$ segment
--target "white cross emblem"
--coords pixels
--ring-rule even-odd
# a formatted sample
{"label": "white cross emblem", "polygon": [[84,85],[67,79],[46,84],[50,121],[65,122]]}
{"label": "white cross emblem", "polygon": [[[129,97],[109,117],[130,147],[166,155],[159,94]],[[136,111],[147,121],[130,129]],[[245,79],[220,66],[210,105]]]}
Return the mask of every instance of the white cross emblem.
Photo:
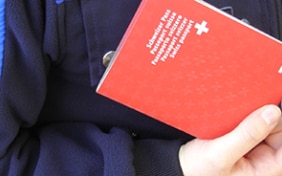
{"label": "white cross emblem", "polygon": [[207,23],[208,22],[204,21],[200,24],[198,23],[196,23],[195,27],[197,30],[197,35],[201,35],[204,31],[204,33],[208,33],[209,29],[209,28],[206,27]]}

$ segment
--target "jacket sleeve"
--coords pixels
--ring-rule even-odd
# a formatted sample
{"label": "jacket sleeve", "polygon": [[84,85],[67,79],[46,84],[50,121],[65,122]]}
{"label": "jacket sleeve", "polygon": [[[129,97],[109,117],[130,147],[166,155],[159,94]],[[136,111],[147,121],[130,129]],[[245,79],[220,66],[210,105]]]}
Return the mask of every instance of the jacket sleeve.
{"label": "jacket sleeve", "polygon": [[1,27],[0,32],[1,71],[0,84],[0,175],[66,175],[84,175],[126,176],[137,175],[181,175],[178,160],[178,150],[182,140],[169,141],[153,139],[141,140],[134,140],[131,134],[122,129],[114,128],[107,132],[102,131],[94,124],[79,122],[52,123],[42,126],[35,125],[46,98],[47,90],[47,84],[46,80],[51,62],[56,62],[62,53],[60,53],[61,44],[58,39],[61,32],[57,28],[56,16],[58,12],[54,6],[61,1],[21,0],[2,0],[0,4]]}
{"label": "jacket sleeve", "polygon": [[[43,55],[41,48],[42,48],[43,34],[43,12],[41,7],[42,5],[40,1],[29,1],[26,4],[20,1],[1,1],[1,4],[2,28],[1,32],[3,36],[2,50],[0,93],[0,140],[0,156],[3,158],[9,149],[9,146],[14,144],[14,139],[18,137],[19,133],[26,128],[30,128],[35,122],[43,103],[46,92],[46,84],[47,60]],[[29,5],[29,9],[25,8]]]}

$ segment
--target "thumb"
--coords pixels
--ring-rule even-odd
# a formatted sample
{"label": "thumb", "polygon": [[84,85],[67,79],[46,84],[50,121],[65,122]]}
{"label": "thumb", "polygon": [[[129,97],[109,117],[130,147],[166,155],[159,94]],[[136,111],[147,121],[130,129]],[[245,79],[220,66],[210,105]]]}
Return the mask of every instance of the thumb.
{"label": "thumb", "polygon": [[[215,140],[214,143],[222,146],[217,148],[221,155],[226,156],[230,156],[227,162],[231,162],[235,163],[243,156],[266,138],[279,122],[281,115],[281,111],[277,106],[273,105],[267,105],[257,110],[252,113],[237,126],[234,130],[227,134]],[[233,163],[228,163],[231,164]]]}

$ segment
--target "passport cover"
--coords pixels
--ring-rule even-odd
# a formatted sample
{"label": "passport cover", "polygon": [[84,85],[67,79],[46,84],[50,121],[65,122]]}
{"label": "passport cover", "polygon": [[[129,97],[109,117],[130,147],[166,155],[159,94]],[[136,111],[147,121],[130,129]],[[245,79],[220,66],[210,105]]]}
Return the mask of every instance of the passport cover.
{"label": "passport cover", "polygon": [[282,50],[280,41],[254,28],[202,1],[192,0],[142,0],[142,1],[113,58],[98,86],[96,91],[100,94],[192,135],[196,137],[208,139],[218,137],[230,131],[240,123],[247,115],[260,106],[267,104],[278,104],[282,98]]}

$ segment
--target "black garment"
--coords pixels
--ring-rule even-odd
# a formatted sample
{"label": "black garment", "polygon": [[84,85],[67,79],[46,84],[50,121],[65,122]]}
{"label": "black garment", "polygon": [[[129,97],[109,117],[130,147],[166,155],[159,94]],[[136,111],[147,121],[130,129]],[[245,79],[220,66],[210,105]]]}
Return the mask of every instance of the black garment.
{"label": "black garment", "polygon": [[276,9],[277,23],[278,28],[277,32],[278,30],[277,38],[282,39],[282,1],[280,0],[276,0],[274,4],[275,7],[273,8]]}

